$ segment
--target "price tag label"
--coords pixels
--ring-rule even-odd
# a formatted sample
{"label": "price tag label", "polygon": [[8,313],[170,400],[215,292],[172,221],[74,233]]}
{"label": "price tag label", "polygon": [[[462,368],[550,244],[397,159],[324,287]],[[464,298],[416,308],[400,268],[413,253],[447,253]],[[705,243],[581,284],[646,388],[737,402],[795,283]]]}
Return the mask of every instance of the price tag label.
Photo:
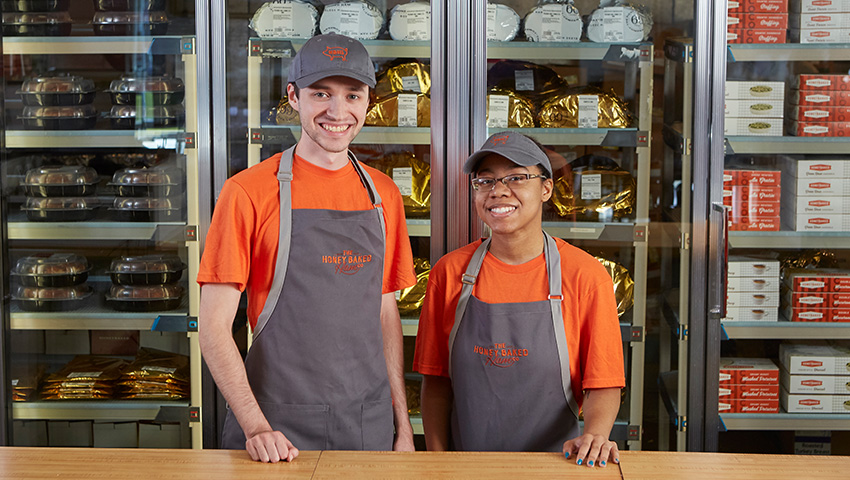
{"label": "price tag label", "polygon": [[624,41],[625,21],[625,7],[608,7],[603,10],[603,24],[604,38],[605,42],[615,43]]}
{"label": "price tag label", "polygon": [[293,24],[292,5],[273,5],[273,30],[276,35],[282,37],[293,32]]}
{"label": "price tag label", "polygon": [[487,126],[490,128],[508,128],[508,115],[509,97],[504,95],[490,95],[488,103],[488,119]]}
{"label": "price tag label", "polygon": [[412,11],[407,13],[406,11],[407,37],[411,39],[425,40],[429,39],[430,25],[430,21],[429,12],[425,11]]}
{"label": "price tag label", "polygon": [[360,25],[360,16],[362,9],[356,5],[341,5],[338,10],[340,14],[340,26],[343,30],[358,29]]}
{"label": "price tag label", "polygon": [[408,196],[412,195],[413,185],[413,171],[412,167],[401,167],[392,169],[392,178],[399,190],[402,196]]}
{"label": "price tag label", "polygon": [[563,41],[563,34],[562,34],[564,26],[562,20],[563,16],[560,8],[556,9],[552,8],[541,8],[540,11],[542,14],[542,36],[541,40],[546,41]]}
{"label": "price tag label", "polygon": [[534,91],[534,76],[532,70],[516,70],[515,73],[515,87],[517,91]]}
{"label": "price tag label", "polygon": [[397,98],[398,102],[398,127],[417,127],[417,94],[399,94]]}
{"label": "price tag label", "polygon": [[405,76],[401,77],[402,79],[402,87],[404,91],[412,91],[416,92],[421,93],[421,88],[420,83],[418,77],[414,75],[415,76]]}
{"label": "price tag label", "polygon": [[581,175],[581,200],[593,200],[602,198],[601,192],[601,174]]}
{"label": "price tag label", "polygon": [[497,7],[494,5],[488,3],[487,8],[487,21],[486,19],[487,39],[492,40],[496,38],[496,23]]}
{"label": "price tag label", "polygon": [[599,118],[598,113],[598,95],[578,95],[578,102],[579,109],[578,114],[578,128],[598,128],[598,122]]}

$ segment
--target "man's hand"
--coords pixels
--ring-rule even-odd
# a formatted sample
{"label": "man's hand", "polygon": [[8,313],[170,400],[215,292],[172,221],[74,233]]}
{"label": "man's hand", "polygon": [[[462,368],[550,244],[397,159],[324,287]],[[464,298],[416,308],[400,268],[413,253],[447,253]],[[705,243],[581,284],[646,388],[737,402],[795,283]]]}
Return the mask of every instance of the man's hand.
{"label": "man's hand", "polygon": [[299,450],[279,431],[265,431],[254,435],[247,439],[246,444],[246,449],[252,460],[267,463],[276,463],[282,460],[290,462],[295,459],[299,454]]}
{"label": "man's hand", "polygon": [[601,435],[594,435],[587,433],[565,442],[562,451],[568,460],[574,459],[578,465],[586,465],[590,467],[597,466],[606,467],[609,460],[619,464],[619,451],[616,442],[611,441]]}
{"label": "man's hand", "polygon": [[396,434],[393,445],[393,451],[411,452],[415,450],[413,439],[413,434],[411,429],[409,429],[405,432],[401,432]]}

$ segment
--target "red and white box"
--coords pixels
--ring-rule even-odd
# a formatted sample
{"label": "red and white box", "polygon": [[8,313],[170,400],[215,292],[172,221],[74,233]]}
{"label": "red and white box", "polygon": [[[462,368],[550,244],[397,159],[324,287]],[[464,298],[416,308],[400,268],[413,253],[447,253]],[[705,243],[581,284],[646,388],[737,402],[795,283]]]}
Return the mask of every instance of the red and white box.
{"label": "red and white box", "polygon": [[761,399],[733,399],[727,400],[725,399],[718,402],[719,413],[762,413],[764,414],[779,413],[779,400]]}
{"label": "red and white box", "polygon": [[790,7],[791,12],[813,13],[824,12],[850,12],[850,0],[792,0]]}
{"label": "red and white box", "polygon": [[845,106],[850,105],[850,91],[819,91],[815,92],[795,89],[790,91],[789,100],[789,104],[806,106],[810,105],[825,106]]}
{"label": "red and white box", "polygon": [[820,395],[807,393],[805,394],[792,394],[783,390],[780,396],[781,405],[786,412],[791,413],[850,413],[850,395]]}
{"label": "red and white box", "polygon": [[850,28],[850,13],[840,12],[832,12],[828,13],[822,12],[820,13],[799,13],[791,15],[789,24],[791,28],[803,30],[808,29],[833,29]]}
{"label": "red and white box", "polygon": [[850,195],[850,179],[844,178],[803,178],[786,176],[784,179],[783,189],[788,195],[795,196],[845,196]]}
{"label": "red and white box", "polygon": [[727,30],[752,29],[784,30],[788,28],[789,17],[787,13],[736,13],[728,13],[727,24]]}
{"label": "red and white box", "polygon": [[850,215],[834,214],[804,214],[798,213],[793,215],[788,214],[782,217],[782,224],[794,231],[850,231]]}
{"label": "red and white box", "polygon": [[799,292],[790,292],[790,306],[796,308],[804,308],[813,307],[846,309],[850,310],[850,293],[841,293],[807,292],[803,293]]}
{"label": "red and white box", "polygon": [[739,277],[760,278],[764,277],[773,278],[779,278],[780,272],[780,265],[778,260],[774,260],[742,256],[730,256],[727,266],[727,275],[730,277]]}
{"label": "red and white box", "polygon": [[775,322],[779,321],[779,308],[771,307],[727,307],[725,317],[721,320],[724,322]]}
{"label": "red and white box", "polygon": [[807,269],[796,268],[785,270],[785,284],[794,292],[819,292],[823,293],[842,292],[850,292],[850,272],[842,270],[832,269]]}
{"label": "red and white box", "polygon": [[737,292],[729,293],[727,290],[726,304],[728,308],[743,307],[778,308],[780,304],[778,292]]}
{"label": "red and white box", "polygon": [[727,43],[732,44],[783,44],[787,42],[787,30],[781,29],[751,28],[753,29],[731,29],[727,30]]}
{"label": "red and white box", "polygon": [[788,37],[792,43],[811,44],[823,44],[846,43],[850,42],[850,28],[827,28],[805,29],[792,29],[788,30]]}
{"label": "red and white box", "polygon": [[797,394],[815,393],[818,394],[841,394],[850,395],[850,375],[792,375],[783,369],[781,370],[781,385],[788,393]]}
{"label": "red and white box", "polygon": [[[766,203],[781,202],[782,196],[781,197],[782,189],[780,186],[765,186],[752,184],[750,185],[734,186],[724,188],[724,199],[728,197],[730,198],[732,206],[739,205],[743,203],[751,204],[756,203]],[[731,192],[728,196],[725,192]]]}
{"label": "red and white box", "polygon": [[781,217],[775,217],[752,219],[744,217],[739,220],[741,221],[731,221],[728,227],[729,231],[779,231],[782,224]]}
{"label": "red and white box", "polygon": [[763,81],[743,81],[727,80],[725,83],[725,98],[730,99],[783,100],[785,96],[785,82]]}
{"label": "red and white box", "polygon": [[788,176],[800,178],[850,178],[850,157],[843,157],[816,159],[801,159],[785,156],[782,159],[781,168],[783,173]]}
{"label": "red and white box", "polygon": [[779,353],[781,364],[791,374],[845,375],[850,374],[850,348],[841,346],[822,343],[816,344],[803,344],[781,343]]}
{"label": "red and white box", "polygon": [[789,321],[796,322],[825,322],[829,323],[838,322],[850,322],[850,309],[844,308],[808,307],[785,307],[782,312],[784,317]]}
{"label": "red and white box", "polygon": [[779,383],[766,385],[754,384],[732,385],[724,385],[719,388],[719,396],[722,400],[723,396],[730,399],[779,399]]}
{"label": "red and white box", "polygon": [[726,173],[728,172],[732,177],[732,186],[748,186],[752,185],[769,186],[781,186],[781,171],[777,170],[745,170],[731,169],[724,171],[724,184],[726,184]]}
{"label": "red and white box", "polygon": [[780,216],[781,206],[781,202],[769,202],[771,203],[750,204],[744,203],[732,206],[731,218],[733,222],[741,223],[747,220],[752,221],[770,218],[777,218]]}
{"label": "red and white box", "polygon": [[850,136],[850,122],[808,122],[793,121],[790,126],[789,133],[794,136],[807,137],[812,137],[816,136],[823,137],[845,137]]}
{"label": "red and white box", "polygon": [[786,13],[789,11],[788,0],[729,0],[727,3],[727,11],[731,13]]}
{"label": "red and white box", "polygon": [[762,358],[721,357],[719,364],[719,385],[723,386],[734,385],[778,385],[779,381],[779,368],[772,359]]}
{"label": "red and white box", "polygon": [[738,292],[751,292],[755,293],[762,292],[778,292],[780,288],[779,279],[771,277],[753,278],[755,277],[727,277],[727,294]]}
{"label": "red and white box", "polygon": [[841,214],[850,215],[850,197],[846,196],[800,196],[796,197],[788,196],[783,200],[782,209],[782,213],[787,215],[808,214]]}
{"label": "red and white box", "polygon": [[[850,90],[850,74],[799,74],[795,79],[794,88],[805,91],[846,91]],[[850,13],[846,14],[841,14],[850,16]]]}
{"label": "red and white box", "polygon": [[800,122],[850,122],[850,106],[794,106],[789,110],[789,114],[790,119]]}

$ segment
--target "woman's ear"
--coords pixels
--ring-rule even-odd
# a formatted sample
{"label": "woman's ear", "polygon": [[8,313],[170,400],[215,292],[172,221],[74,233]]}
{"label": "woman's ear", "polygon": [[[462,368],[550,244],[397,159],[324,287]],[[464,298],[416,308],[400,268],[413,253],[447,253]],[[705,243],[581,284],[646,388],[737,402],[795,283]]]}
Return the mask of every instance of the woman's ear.
{"label": "woman's ear", "polygon": [[544,203],[548,201],[551,197],[553,193],[554,181],[550,178],[545,178],[542,182],[542,202]]}

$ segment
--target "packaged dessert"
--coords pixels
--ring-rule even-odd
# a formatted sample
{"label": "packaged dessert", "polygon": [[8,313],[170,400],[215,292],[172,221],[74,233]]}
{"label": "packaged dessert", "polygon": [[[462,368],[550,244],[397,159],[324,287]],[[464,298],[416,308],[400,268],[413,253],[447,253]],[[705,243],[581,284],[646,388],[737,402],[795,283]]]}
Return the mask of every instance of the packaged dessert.
{"label": "packaged dessert", "polygon": [[430,67],[427,63],[423,63],[418,61],[403,61],[402,63],[394,62],[387,66],[378,74],[374,91],[374,100],[382,99],[396,93],[416,93],[429,94],[431,86]]}
{"label": "packaged dessert", "polygon": [[98,205],[97,199],[87,197],[27,197],[25,202],[21,209],[26,212],[27,218],[31,221],[68,222],[89,220],[95,217],[95,210]]}
{"label": "packaged dessert", "polygon": [[3,36],[66,36],[70,35],[72,28],[72,20],[68,11],[58,11],[46,13],[4,13],[2,17]]}
{"label": "packaged dessert", "polygon": [[55,12],[68,11],[70,4],[70,0],[2,0],[1,5],[4,12]]}
{"label": "packaged dessert", "polygon": [[514,93],[522,96],[534,103],[544,102],[554,96],[564,94],[568,86],[566,82],[551,68],[530,62],[518,60],[502,60],[489,65],[487,76],[488,88],[491,93],[495,90]]}
{"label": "packaged dessert", "polygon": [[634,42],[641,42],[647,39],[652,29],[653,21],[649,9],[644,6],[621,0],[600,0],[600,7],[594,10],[590,15],[587,22],[586,33],[588,39],[593,42],[611,43]]}
{"label": "packaged dessert", "polygon": [[300,125],[300,117],[298,112],[290,105],[287,97],[283,97],[279,102],[277,106],[270,111],[267,117],[268,121],[273,122],[278,125]]}
{"label": "packaged dessert", "polygon": [[23,310],[32,311],[48,312],[67,311],[77,309],[83,306],[84,302],[92,293],[91,287],[83,283],[78,285],[59,287],[41,287],[20,285],[13,292],[12,297]]}
{"label": "packaged dessert", "polygon": [[91,104],[95,96],[95,89],[94,82],[79,76],[63,74],[58,75],[54,74],[31,77],[24,80],[21,87],[16,93],[21,96],[25,106],[69,106]]}
{"label": "packaged dessert", "polygon": [[633,306],[634,300],[633,292],[634,288],[634,282],[627,268],[616,262],[597,256],[595,258],[605,267],[612,279],[614,286],[615,296],[617,303],[618,316],[621,316]]}
{"label": "packaged dessert", "polygon": [[487,1],[487,19],[486,24],[488,41],[498,41],[507,42],[513,40],[519,31],[520,25],[520,17],[511,7],[502,4],[492,3]]}
{"label": "packaged dessert", "polygon": [[136,256],[123,256],[112,260],[108,272],[113,282],[119,285],[152,285],[176,283],[181,277],[183,272],[187,267],[178,256],[170,254],[149,254]]}
{"label": "packaged dessert", "polygon": [[400,41],[431,41],[431,15],[430,3],[426,1],[410,1],[412,2],[395,5],[390,13],[389,28],[389,33],[393,40]]}
{"label": "packaged dessert", "polygon": [[182,212],[179,199],[171,197],[116,197],[112,206],[108,209],[118,221],[126,221],[156,222],[179,221],[182,217]]}
{"label": "packaged dessert", "polygon": [[732,385],[745,385],[754,384],[763,385],[779,385],[779,367],[774,363],[772,359],[765,358],[721,357],[719,367],[719,384],[723,386]]}
{"label": "packaged dessert", "polygon": [[487,126],[491,128],[531,128],[535,126],[535,122],[534,107],[530,100],[511,91],[496,89],[491,89],[487,97]]}
{"label": "packaged dessert", "polygon": [[68,253],[55,253],[51,254],[38,254],[20,258],[11,272],[12,278],[16,279],[21,285],[36,287],[64,287],[78,285],[86,281],[91,268],[84,256]]}
{"label": "packaged dessert", "polygon": [[582,21],[581,14],[571,1],[567,3],[542,3],[531,9],[524,19],[524,32],[527,40],[534,42],[579,42],[582,34]]}
{"label": "packaged dessert", "polygon": [[428,279],[431,269],[431,265],[427,258],[417,258],[414,258],[414,268],[417,279],[417,283],[410,287],[400,290],[396,299],[400,315],[403,317],[408,316],[418,316],[422,306],[426,292]]}
{"label": "packaged dessert", "polygon": [[178,128],[183,126],[185,119],[185,113],[182,105],[164,105],[144,107],[139,108],[134,105],[114,105],[111,109],[107,116],[110,121],[112,128],[117,129],[171,128]]}
{"label": "packaged dessert", "polygon": [[165,284],[161,285],[112,285],[106,296],[106,305],[114,309],[121,311],[146,312],[172,310],[180,306],[184,291],[182,286],[175,284]]}
{"label": "packaged dessert", "polygon": [[399,126],[430,127],[430,97],[425,94],[415,94],[397,93],[388,96],[370,105],[365,118],[365,125],[395,127]]}
{"label": "packaged dessert", "polygon": [[28,129],[45,130],[79,130],[90,129],[94,127],[97,121],[97,112],[92,105],[78,105],[76,106],[51,106],[47,107],[39,106],[28,106],[24,107],[20,118],[23,122],[24,128]]}
{"label": "packaged dessert", "polygon": [[846,91],[850,90],[850,74],[801,74],[795,77],[795,82],[792,87],[804,91]]}
{"label": "packaged dessert", "polygon": [[752,28],[754,29],[731,29],[727,31],[727,43],[732,44],[784,44],[787,40],[787,31],[783,29]]}
{"label": "packaged dessert", "polygon": [[839,122],[821,121],[793,121],[789,126],[789,134],[796,136],[805,136],[810,137],[814,136],[827,137],[845,137],[850,136],[850,122],[846,121]]}
{"label": "packaged dessert", "polygon": [[[119,79],[111,81],[108,91],[114,105],[138,105],[137,100],[141,100],[147,105],[173,105],[181,103],[184,99],[185,91],[184,83],[181,79],[168,76],[146,76],[124,75]],[[137,99],[137,96],[142,96],[142,99]]]}
{"label": "packaged dessert", "polygon": [[[625,103],[613,91],[607,93],[593,86],[572,87],[562,95],[557,96],[547,101],[541,106],[537,115],[538,125],[542,128],[570,128],[589,127],[583,124],[583,117],[590,117],[590,123],[589,128],[629,128],[632,124],[633,118]],[[586,111],[583,101],[584,97],[593,97],[590,111]]]}
{"label": "packaged dessert", "polygon": [[342,0],[342,1],[325,6],[320,19],[319,27],[323,34],[335,33],[360,40],[369,40],[377,38],[384,23],[383,13],[370,2],[363,0]]}
{"label": "packaged dessert", "polygon": [[371,166],[383,172],[393,180],[402,196],[404,206],[405,216],[409,218],[428,218],[430,214],[430,203],[431,189],[430,185],[431,173],[430,165],[417,157],[412,153],[407,151],[388,153],[368,163]]}
{"label": "packaged dessert", "polygon": [[108,185],[115,188],[117,194],[122,197],[158,197],[175,195],[182,192],[183,173],[180,169],[165,167],[158,167],[146,168],[126,168],[116,171]]}
{"label": "packaged dessert", "polygon": [[96,11],[92,20],[92,26],[96,35],[111,36],[142,35],[163,35],[167,32],[169,21],[165,11],[126,11],[122,12],[106,11]]}
{"label": "packaged dessert", "polygon": [[[616,218],[625,217],[632,213],[636,197],[636,187],[635,180],[629,172],[623,169],[612,159],[595,155],[587,155],[570,162],[571,173],[556,180],[552,198],[550,202],[559,216],[565,217],[574,215],[577,219],[591,221],[611,221]],[[566,183],[567,187],[561,186]]]}
{"label": "packaged dessert", "polygon": [[299,0],[277,0],[271,2],[267,2],[260,6],[249,22],[249,26],[260,38],[311,38],[314,34],[318,25],[319,14],[316,8],[307,1]]}
{"label": "packaged dessert", "polygon": [[44,166],[31,169],[26,172],[23,184],[26,194],[33,197],[82,196],[92,195],[95,191],[95,187],[98,181],[98,174],[92,167],[76,166]]}

